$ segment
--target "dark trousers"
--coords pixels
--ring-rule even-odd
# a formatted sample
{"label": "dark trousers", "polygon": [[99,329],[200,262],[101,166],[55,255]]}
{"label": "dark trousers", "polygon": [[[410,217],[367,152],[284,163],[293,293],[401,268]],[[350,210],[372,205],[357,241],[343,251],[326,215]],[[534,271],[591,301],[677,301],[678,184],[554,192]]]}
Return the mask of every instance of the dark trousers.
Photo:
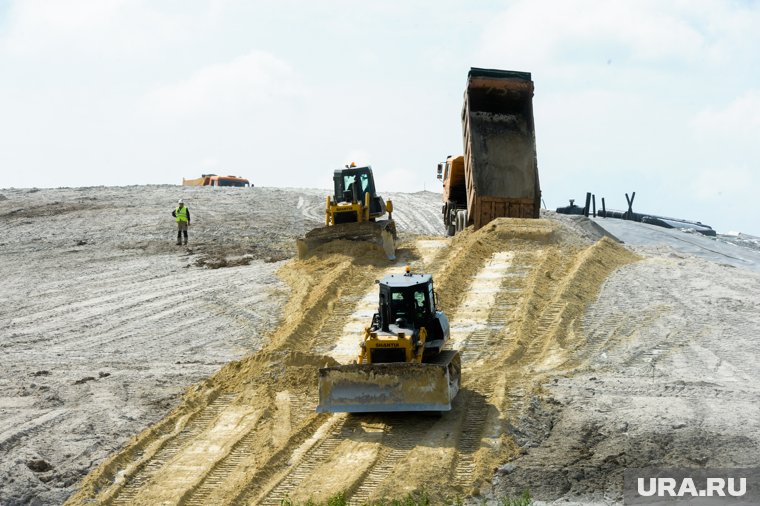
{"label": "dark trousers", "polygon": [[187,222],[177,222],[178,226],[177,239],[177,244],[181,244],[182,242],[182,236],[184,233],[184,244],[187,244],[188,240]]}

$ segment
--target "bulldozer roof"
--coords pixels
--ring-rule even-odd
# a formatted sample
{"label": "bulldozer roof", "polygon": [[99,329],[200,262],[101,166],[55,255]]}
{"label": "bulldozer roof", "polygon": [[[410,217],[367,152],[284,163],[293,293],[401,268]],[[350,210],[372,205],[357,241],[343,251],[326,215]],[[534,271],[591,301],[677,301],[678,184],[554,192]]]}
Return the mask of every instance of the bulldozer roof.
{"label": "bulldozer roof", "polygon": [[334,175],[344,175],[357,174],[369,171],[372,172],[372,169],[370,165],[360,166],[346,167],[334,170]]}
{"label": "bulldozer roof", "polygon": [[397,275],[396,275],[395,274],[384,277],[379,283],[392,287],[401,288],[413,286],[421,284],[426,284],[432,281],[432,275],[428,274]]}

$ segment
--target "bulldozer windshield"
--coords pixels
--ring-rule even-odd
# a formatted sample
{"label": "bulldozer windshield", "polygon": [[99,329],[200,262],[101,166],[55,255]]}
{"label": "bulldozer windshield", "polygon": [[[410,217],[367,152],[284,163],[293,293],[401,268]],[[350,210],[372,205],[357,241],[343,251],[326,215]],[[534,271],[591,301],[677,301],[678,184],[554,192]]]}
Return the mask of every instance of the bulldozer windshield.
{"label": "bulldozer windshield", "polygon": [[347,175],[344,176],[344,200],[348,201],[352,200],[352,197],[359,201],[363,201],[365,193],[369,191],[371,193],[369,182],[369,178],[367,173],[361,173],[363,174]]}
{"label": "bulldozer windshield", "polygon": [[394,322],[400,318],[405,320],[408,324],[415,328],[427,319],[430,313],[430,304],[429,291],[423,286],[418,287],[414,287],[403,290],[395,290],[391,292],[391,306],[390,304],[391,321]]}
{"label": "bulldozer windshield", "polygon": [[350,202],[354,197],[358,200],[363,200],[365,193],[369,193],[373,198],[375,194],[374,183],[370,167],[361,167],[357,168],[349,168],[335,171],[334,175],[335,197],[336,202]]}

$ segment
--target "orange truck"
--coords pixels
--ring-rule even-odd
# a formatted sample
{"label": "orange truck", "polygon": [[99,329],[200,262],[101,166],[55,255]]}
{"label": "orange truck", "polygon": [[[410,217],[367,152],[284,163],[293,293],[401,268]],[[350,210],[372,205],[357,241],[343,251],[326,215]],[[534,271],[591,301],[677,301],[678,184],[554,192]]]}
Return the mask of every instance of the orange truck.
{"label": "orange truck", "polygon": [[200,178],[188,179],[183,178],[182,183],[183,186],[213,186],[236,187],[241,187],[254,186],[249,183],[249,180],[238,176],[219,176],[215,174],[203,174]]}
{"label": "orange truck", "polygon": [[534,88],[530,73],[503,70],[471,68],[464,97],[462,116],[464,156],[449,156],[446,161],[438,164],[437,177],[443,181],[443,217],[448,235],[453,235],[470,225],[478,229],[497,217],[539,218],[541,195],[538,174],[532,100]]}

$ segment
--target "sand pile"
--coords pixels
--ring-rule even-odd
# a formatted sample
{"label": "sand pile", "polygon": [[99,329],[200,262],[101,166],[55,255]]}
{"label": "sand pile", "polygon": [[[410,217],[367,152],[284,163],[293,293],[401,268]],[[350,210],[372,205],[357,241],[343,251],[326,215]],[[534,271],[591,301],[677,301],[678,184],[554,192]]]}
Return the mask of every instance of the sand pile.
{"label": "sand pile", "polygon": [[[317,369],[335,361],[317,350],[328,350],[342,335],[347,319],[375,289],[373,281],[393,265],[355,243],[334,242],[308,259],[288,262],[278,273],[291,289],[282,322],[269,336],[267,345],[258,353],[232,363],[188,392],[182,405],[160,423],[146,431],[89,476],[71,503],[80,503],[92,498],[142,504],[161,502],[277,504],[286,495],[300,500],[326,498],[344,489],[355,503],[374,497],[393,497],[424,488],[439,500],[476,493],[489,481],[494,467],[522,452],[513,432],[515,421],[550,370],[554,374],[571,367],[574,352],[584,344],[578,318],[611,271],[637,258],[607,238],[595,243],[580,238],[561,224],[553,221],[502,219],[477,232],[465,232],[440,249],[423,240],[403,247],[396,269],[409,262],[434,275],[440,304],[452,320],[476,321],[475,328],[452,327],[452,342],[463,351],[463,387],[452,411],[439,418],[416,414],[351,416],[315,414]],[[483,290],[483,282],[497,290]]]}

